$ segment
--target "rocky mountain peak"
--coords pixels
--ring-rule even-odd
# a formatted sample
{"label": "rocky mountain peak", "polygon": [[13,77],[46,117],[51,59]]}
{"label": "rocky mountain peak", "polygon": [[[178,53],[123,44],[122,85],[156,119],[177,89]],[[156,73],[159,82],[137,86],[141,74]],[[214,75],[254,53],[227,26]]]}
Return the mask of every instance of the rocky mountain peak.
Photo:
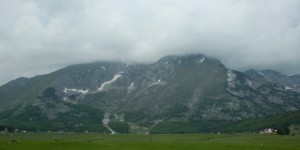
{"label": "rocky mountain peak", "polygon": [[[5,85],[0,87],[1,98],[0,99],[0,113],[17,112],[21,114],[24,108],[25,113],[32,112],[31,109],[40,112],[52,120],[62,117],[61,115],[72,117],[72,112],[78,116],[88,116],[99,112],[116,116],[122,116],[124,122],[133,123],[154,122],[158,120],[192,121],[211,120],[234,121],[265,116],[300,109],[300,94],[290,90],[286,90],[282,85],[272,81],[266,80],[264,76],[274,77],[279,75],[281,79],[286,78],[277,72],[265,71],[260,72],[253,70],[244,73],[226,68],[219,60],[199,54],[193,55],[177,56],[173,55],[167,56],[152,64],[144,64],[128,65],[123,63],[111,62],[98,62],[94,63],[73,65],[49,74],[39,76],[26,80],[26,84],[17,84],[19,81],[11,81],[9,90]],[[86,108],[94,111],[87,114]],[[259,81],[255,77],[259,75]]]}

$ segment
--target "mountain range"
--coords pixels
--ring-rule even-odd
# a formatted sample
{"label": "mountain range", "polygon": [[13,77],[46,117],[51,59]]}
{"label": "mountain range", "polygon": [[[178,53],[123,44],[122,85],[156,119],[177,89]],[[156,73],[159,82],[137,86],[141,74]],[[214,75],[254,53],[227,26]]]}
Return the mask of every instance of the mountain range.
{"label": "mountain range", "polygon": [[285,87],[286,90],[291,90],[299,93],[300,91],[300,75],[295,75],[289,76],[273,70],[250,70],[243,72],[247,75],[252,79],[255,80],[267,80],[273,82],[275,82]]}
{"label": "mountain range", "polygon": [[226,68],[219,60],[200,54],[180,56],[171,55],[164,57],[152,64],[129,64],[118,62],[100,62],[72,65],[51,73],[30,78],[18,78],[0,87],[0,127],[10,126],[28,130],[59,130],[82,131],[86,130],[110,133],[127,133],[134,129],[146,130],[144,132],[159,131],[158,127],[170,126],[174,127],[178,126],[196,128],[200,132],[214,124],[222,124],[272,116],[289,112],[298,112],[300,108],[300,75],[288,76],[272,70],[249,70],[244,73]]}

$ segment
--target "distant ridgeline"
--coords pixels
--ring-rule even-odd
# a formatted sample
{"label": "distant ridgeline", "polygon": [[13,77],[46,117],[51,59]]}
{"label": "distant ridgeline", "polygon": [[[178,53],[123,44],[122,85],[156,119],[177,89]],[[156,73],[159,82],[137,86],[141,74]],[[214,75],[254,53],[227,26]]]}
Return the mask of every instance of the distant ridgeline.
{"label": "distant ridgeline", "polygon": [[294,124],[299,124],[300,97],[299,88],[299,75],[287,76],[274,71],[267,70],[263,71],[250,70],[244,73],[228,69],[217,59],[209,58],[204,55],[196,54],[197,55],[174,56],[167,56],[152,64],[128,64],[116,62],[99,62],[87,64],[72,65],[49,74],[37,76],[32,78],[20,78],[12,81],[0,87],[0,128],[17,128],[21,130],[40,131],[68,131],[83,132],[88,131],[106,133],[172,133],[225,132],[229,133],[236,132],[257,132],[265,128],[276,128],[280,130]]}

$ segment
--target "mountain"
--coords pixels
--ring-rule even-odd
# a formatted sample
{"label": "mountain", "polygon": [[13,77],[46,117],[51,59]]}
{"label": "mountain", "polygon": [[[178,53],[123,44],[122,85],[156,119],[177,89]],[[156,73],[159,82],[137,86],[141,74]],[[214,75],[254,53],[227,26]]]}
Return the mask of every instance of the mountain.
{"label": "mountain", "polygon": [[181,56],[166,56],[152,64],[128,64],[116,62],[101,62],[73,65],[51,73],[30,78],[19,78],[0,87],[0,125],[31,128],[36,128],[42,130],[73,130],[78,131],[89,130],[103,132],[111,132],[128,133],[129,125],[146,127],[150,130],[164,122],[177,122],[185,124],[196,123],[208,121],[217,121],[230,122],[269,116],[292,111],[300,110],[300,94],[291,90],[287,90],[284,86],[269,80],[259,80],[243,73],[226,68],[219,60],[199,54]]}
{"label": "mountain", "polygon": [[285,87],[286,90],[289,90],[294,91],[300,93],[300,75],[296,75],[288,76],[280,73],[276,71],[270,70],[249,70],[244,73],[252,79],[255,80],[266,80],[270,81],[275,82]]}

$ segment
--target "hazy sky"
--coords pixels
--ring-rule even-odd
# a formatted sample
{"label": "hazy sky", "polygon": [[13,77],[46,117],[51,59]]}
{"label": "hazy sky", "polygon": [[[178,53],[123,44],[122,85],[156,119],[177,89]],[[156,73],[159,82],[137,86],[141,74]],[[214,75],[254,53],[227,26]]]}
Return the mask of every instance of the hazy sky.
{"label": "hazy sky", "polygon": [[30,77],[35,75],[47,73],[74,63],[92,62],[98,60],[113,60],[130,61],[152,63],[164,55],[171,54],[202,53],[219,59],[229,68],[243,71],[248,68],[261,69],[271,68],[287,74],[300,73],[300,0],[294,0],[0,0],[0,71],[0,85],[21,76]]}

